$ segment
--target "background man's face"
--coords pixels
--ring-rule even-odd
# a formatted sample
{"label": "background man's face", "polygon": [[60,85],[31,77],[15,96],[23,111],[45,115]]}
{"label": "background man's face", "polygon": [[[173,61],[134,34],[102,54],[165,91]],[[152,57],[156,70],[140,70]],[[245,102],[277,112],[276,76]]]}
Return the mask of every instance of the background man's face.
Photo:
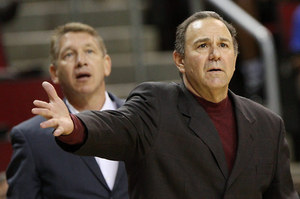
{"label": "background man's face", "polygon": [[64,91],[75,95],[80,94],[93,94],[100,91],[100,89],[105,89],[104,84],[104,78],[110,74],[110,59],[108,55],[103,55],[96,38],[89,34],[84,32],[70,32],[63,35],[61,39],[59,44],[60,48],[58,56],[57,64],[56,68],[54,72],[57,79],[59,83],[62,87]]}

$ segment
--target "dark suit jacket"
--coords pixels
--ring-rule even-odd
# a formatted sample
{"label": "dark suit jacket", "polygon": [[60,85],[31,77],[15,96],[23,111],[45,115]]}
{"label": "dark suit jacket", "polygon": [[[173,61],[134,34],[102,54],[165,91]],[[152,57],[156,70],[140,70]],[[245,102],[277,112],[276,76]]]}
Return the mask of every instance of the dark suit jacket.
{"label": "dark suit jacket", "polygon": [[[52,133],[54,129],[41,129],[39,126],[40,122],[44,121],[44,117],[36,116],[20,124],[13,128],[10,134],[14,152],[6,174],[9,186],[8,193],[8,199],[37,199],[41,198],[46,199],[95,199],[128,199],[128,193],[127,178],[124,163],[120,161],[114,187],[111,192],[94,157],[82,157],[68,153],[60,149],[55,142]],[[117,103],[118,107],[124,102],[110,94],[111,99]]]}
{"label": "dark suit jacket", "polygon": [[76,146],[62,143],[56,140],[65,150],[73,151],[77,150],[75,154],[88,155],[96,155],[108,158],[124,160],[128,171],[130,195],[134,199],[263,199],[299,199],[294,189],[290,173],[289,152],[288,145],[284,137],[285,133],[284,124],[280,117],[258,104],[229,92],[229,95],[233,102],[238,134],[238,143],[236,159],[232,172],[228,172],[222,145],[216,129],[207,114],[194,97],[184,86],[173,83],[168,84],[162,83],[144,83],[137,87],[130,95],[127,102],[117,111],[109,111],[99,112],[95,111],[80,113],[78,116],[85,126],[87,134],[87,138],[84,144]]}

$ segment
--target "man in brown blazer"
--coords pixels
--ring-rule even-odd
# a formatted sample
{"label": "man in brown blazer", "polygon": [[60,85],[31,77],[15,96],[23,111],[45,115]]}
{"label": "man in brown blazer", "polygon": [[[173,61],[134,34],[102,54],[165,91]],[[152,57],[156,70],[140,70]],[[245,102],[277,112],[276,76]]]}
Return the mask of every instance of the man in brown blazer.
{"label": "man in brown blazer", "polygon": [[116,111],[88,111],[75,115],[69,114],[64,104],[58,96],[51,84],[44,82],[43,86],[49,96],[49,102],[33,101],[36,106],[32,111],[49,119],[41,124],[42,128],[55,127],[54,134],[57,142],[63,149],[77,154],[98,156],[110,159],[121,160],[125,162],[129,180],[130,197],[134,199],[260,199],[299,199],[298,195],[294,189],[290,171],[289,149],[285,137],[284,123],[280,117],[264,107],[245,98],[236,95],[227,88],[233,75],[238,51],[235,29],[225,21],[216,12],[204,11],[194,14],[177,27],[175,50],[173,54],[173,59],[182,76],[183,83],[143,83],[131,92],[125,104]]}

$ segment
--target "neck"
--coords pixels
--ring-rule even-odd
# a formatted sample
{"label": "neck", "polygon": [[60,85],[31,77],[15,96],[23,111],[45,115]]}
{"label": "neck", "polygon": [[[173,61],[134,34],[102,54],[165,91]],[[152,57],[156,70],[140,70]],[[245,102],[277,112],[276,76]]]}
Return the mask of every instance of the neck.
{"label": "neck", "polygon": [[75,97],[70,97],[66,96],[69,102],[74,108],[80,112],[86,110],[101,110],[102,106],[103,107],[105,100],[105,91],[101,92],[98,93],[100,94],[94,95],[96,94],[90,95],[78,95]]}
{"label": "neck", "polygon": [[183,81],[187,89],[195,95],[204,99],[207,101],[215,103],[219,103],[220,102],[226,98],[228,93],[228,86],[224,88],[208,89],[195,89],[189,81],[183,75]]}

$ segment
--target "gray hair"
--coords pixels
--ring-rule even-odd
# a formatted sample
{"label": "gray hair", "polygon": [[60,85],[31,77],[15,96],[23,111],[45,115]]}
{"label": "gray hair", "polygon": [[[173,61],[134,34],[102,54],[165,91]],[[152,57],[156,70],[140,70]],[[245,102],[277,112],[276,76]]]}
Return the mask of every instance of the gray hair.
{"label": "gray hair", "polygon": [[237,55],[238,53],[238,43],[236,37],[237,33],[235,28],[221,17],[220,15],[215,12],[211,11],[199,11],[201,12],[197,12],[192,15],[184,21],[177,27],[175,45],[175,51],[179,53],[182,57],[184,57],[185,51],[185,37],[186,31],[189,25],[195,21],[202,19],[209,18],[214,18],[223,22],[229,31],[232,37],[233,41],[234,50]]}

